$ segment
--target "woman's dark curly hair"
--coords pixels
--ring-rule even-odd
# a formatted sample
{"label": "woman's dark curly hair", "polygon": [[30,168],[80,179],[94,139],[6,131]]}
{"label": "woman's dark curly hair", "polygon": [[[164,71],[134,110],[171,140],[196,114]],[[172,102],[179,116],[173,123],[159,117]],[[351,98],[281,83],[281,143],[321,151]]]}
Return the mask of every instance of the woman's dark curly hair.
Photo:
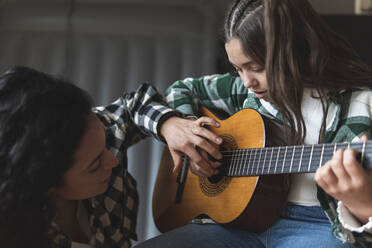
{"label": "woman's dark curly hair", "polygon": [[42,248],[51,246],[48,236],[48,232],[53,214],[51,206],[48,201],[47,193],[50,188],[57,185],[66,171],[71,167],[75,154],[86,128],[86,116],[91,112],[92,102],[90,97],[86,92],[70,83],[44,73],[26,67],[16,67],[6,72],[0,76],[0,237],[1,247],[35,247]]}

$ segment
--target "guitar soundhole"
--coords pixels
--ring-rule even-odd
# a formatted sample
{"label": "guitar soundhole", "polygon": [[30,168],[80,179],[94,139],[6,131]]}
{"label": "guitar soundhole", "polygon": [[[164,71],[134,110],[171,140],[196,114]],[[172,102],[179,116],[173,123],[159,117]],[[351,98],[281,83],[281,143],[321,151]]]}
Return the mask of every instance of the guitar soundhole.
{"label": "guitar soundhole", "polygon": [[222,180],[223,179],[223,175],[221,172],[218,174],[208,178],[209,182],[213,184],[215,184]]}
{"label": "guitar soundhole", "polygon": [[[200,187],[203,193],[208,196],[211,197],[216,196],[225,190],[228,186],[231,181],[231,177],[229,177],[225,176],[226,161],[227,160],[223,159],[223,163],[220,168],[218,174],[208,178],[204,177],[199,177],[199,181]],[[228,150],[237,149],[237,146],[235,142],[233,137],[230,135],[220,135],[223,139],[224,141],[222,147],[221,145],[221,150],[224,151]]]}
{"label": "guitar soundhole", "polygon": [[204,194],[210,197],[212,197],[216,196],[222,192],[226,189],[231,180],[231,178],[230,177],[226,177],[224,176],[219,181],[215,183],[210,183],[212,182],[208,179],[210,178],[203,177],[199,177],[200,188]]}

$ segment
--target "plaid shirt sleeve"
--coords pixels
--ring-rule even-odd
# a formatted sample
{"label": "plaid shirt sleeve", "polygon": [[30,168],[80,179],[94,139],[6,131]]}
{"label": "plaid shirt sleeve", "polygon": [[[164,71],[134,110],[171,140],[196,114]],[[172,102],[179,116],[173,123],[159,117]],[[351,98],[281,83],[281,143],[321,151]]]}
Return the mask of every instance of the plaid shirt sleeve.
{"label": "plaid shirt sleeve", "polygon": [[168,88],[166,92],[166,99],[169,105],[170,106],[182,112],[187,115],[198,115],[198,104],[201,104],[216,114],[219,118],[225,118],[242,109],[243,103],[247,96],[248,90],[244,87],[242,82],[239,77],[234,77],[229,74],[222,75],[217,75],[205,76],[197,79],[191,78],[187,78],[183,80],[177,81]]}
{"label": "plaid shirt sleeve", "polygon": [[180,115],[179,113],[166,106],[162,96],[157,91],[155,88],[148,84],[143,84],[134,92],[126,93],[114,102],[106,106],[100,106],[93,109],[93,110],[100,118],[106,126],[116,125],[117,129],[117,132],[129,133],[131,135],[118,135],[126,138],[122,140],[125,145],[123,148],[127,148],[146,136],[152,136],[159,140],[161,140],[159,133],[160,124],[171,116]]}

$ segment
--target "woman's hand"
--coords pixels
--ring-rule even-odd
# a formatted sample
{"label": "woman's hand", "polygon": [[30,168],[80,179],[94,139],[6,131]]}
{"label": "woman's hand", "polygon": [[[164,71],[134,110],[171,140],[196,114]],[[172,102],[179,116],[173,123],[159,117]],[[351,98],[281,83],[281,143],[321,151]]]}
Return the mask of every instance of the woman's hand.
{"label": "woman's hand", "polygon": [[[356,159],[357,151],[350,149],[339,150],[334,154],[333,158],[317,170],[315,176],[315,180],[319,186],[336,199],[341,201],[362,223],[368,222],[368,218],[372,216],[372,169],[365,170]],[[367,141],[366,136],[362,136],[362,141]]]}
{"label": "woman's hand", "polygon": [[216,168],[221,164],[218,162],[211,161],[208,154],[217,160],[222,158],[222,154],[219,152],[218,145],[222,144],[222,139],[206,128],[204,126],[210,126],[219,127],[219,123],[213,119],[208,117],[202,117],[198,119],[187,119],[176,117],[171,117],[163,123],[160,133],[163,136],[167,143],[174,163],[174,173],[180,169],[182,162],[182,154],[185,153],[193,162],[190,168],[193,173],[200,176],[211,176],[217,173]]}

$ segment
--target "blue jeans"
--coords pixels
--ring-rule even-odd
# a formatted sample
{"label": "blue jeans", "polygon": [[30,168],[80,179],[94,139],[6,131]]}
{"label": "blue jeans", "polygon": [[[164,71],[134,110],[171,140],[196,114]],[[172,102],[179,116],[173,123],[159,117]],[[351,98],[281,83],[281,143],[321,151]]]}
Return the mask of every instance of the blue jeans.
{"label": "blue jeans", "polygon": [[308,207],[288,204],[284,210],[282,216],[272,227],[265,231],[260,233],[253,233],[241,229],[229,228],[215,224],[189,224],[138,244],[136,248],[195,248],[277,248],[290,248],[294,247],[299,248],[352,248],[351,244],[343,243],[331,235],[331,225],[321,208],[316,206]]}

